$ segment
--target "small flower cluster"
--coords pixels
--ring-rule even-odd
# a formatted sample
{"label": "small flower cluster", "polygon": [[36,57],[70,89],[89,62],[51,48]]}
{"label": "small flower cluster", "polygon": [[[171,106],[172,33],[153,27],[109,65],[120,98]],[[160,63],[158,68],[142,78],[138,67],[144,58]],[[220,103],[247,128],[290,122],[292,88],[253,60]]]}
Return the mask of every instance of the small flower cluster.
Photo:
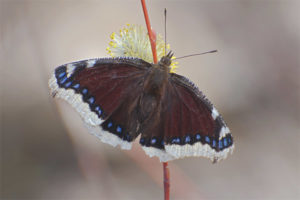
{"label": "small flower cluster", "polygon": [[[128,24],[122,29],[121,29],[119,35],[114,32],[110,35],[111,40],[109,43],[109,47],[106,49],[109,55],[113,57],[136,57],[144,60],[148,62],[153,63],[153,58],[152,54],[151,47],[147,31],[141,26]],[[166,54],[165,49],[165,43],[160,34],[156,40],[156,44],[157,56],[158,60]],[[178,62],[172,62],[170,69],[170,73],[174,73],[177,67]],[[166,50],[169,51],[170,49],[170,45],[166,44]],[[172,59],[176,59],[173,56]]]}

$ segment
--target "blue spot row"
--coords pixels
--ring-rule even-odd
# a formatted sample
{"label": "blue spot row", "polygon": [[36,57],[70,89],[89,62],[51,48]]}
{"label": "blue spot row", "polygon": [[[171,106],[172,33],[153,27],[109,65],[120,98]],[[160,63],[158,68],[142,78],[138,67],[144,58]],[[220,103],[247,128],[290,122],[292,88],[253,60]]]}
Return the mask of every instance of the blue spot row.
{"label": "blue spot row", "polygon": [[68,79],[66,71],[66,67],[65,66],[61,66],[59,67],[55,70],[55,74],[57,79],[57,83],[60,85],[63,85]]}
{"label": "blue spot row", "polygon": [[83,101],[87,102],[90,106],[91,110],[95,111],[100,118],[103,113],[103,111],[99,105],[95,105],[96,100],[95,97],[89,95],[88,89],[86,88],[80,88],[81,85],[73,80],[72,81],[72,77],[67,77],[66,67],[64,66],[60,66],[62,67],[58,67],[55,71],[55,73],[57,80],[57,81],[60,86],[61,87],[68,88],[72,88],[74,89],[76,93],[81,93],[83,96]]}
{"label": "blue spot row", "polygon": [[231,144],[232,146],[232,141],[231,137],[223,137],[225,138],[221,138],[223,139],[219,141],[219,147],[218,145],[219,149],[221,149],[226,148],[230,146]]}
{"label": "blue spot row", "polygon": [[132,140],[132,136],[128,133],[125,131],[124,130],[121,125],[116,124],[109,120],[105,122],[104,123],[102,126],[104,129],[105,130],[116,135],[120,138],[126,141],[131,142]]}
{"label": "blue spot row", "polygon": [[[95,105],[96,101],[95,97],[91,96],[90,95],[87,88],[83,88],[81,89],[81,93],[83,96],[83,100],[89,104],[91,109],[95,111],[98,115],[100,117],[102,116],[103,118],[104,113],[100,106],[96,104]],[[79,83],[78,86],[75,83],[74,87],[78,87],[79,87]]]}
{"label": "blue spot row", "polygon": [[142,146],[151,147],[155,147],[161,149],[165,148],[164,147],[164,140],[162,138],[154,137],[156,136],[149,138],[141,137],[140,142],[140,143]]}
{"label": "blue spot row", "polygon": [[199,132],[198,134],[197,134],[193,136],[189,134],[183,137],[173,137],[170,139],[168,141],[169,144],[175,144],[180,145],[191,144],[191,145],[197,142],[201,142],[203,144],[209,144],[210,146],[218,151],[228,147],[232,145],[232,139],[230,134],[229,134],[225,137],[224,137],[220,140],[217,139],[209,136],[201,136]]}

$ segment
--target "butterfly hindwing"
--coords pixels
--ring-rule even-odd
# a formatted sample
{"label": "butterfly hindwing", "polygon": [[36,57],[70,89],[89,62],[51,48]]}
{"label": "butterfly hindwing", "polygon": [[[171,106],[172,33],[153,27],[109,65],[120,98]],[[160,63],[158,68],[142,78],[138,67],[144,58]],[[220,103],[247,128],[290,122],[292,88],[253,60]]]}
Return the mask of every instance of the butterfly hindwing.
{"label": "butterfly hindwing", "polygon": [[[229,130],[222,118],[214,107],[209,101],[190,80],[184,77],[176,74],[171,74],[171,78],[170,82],[172,87],[171,91],[171,95],[176,95],[178,103],[172,104],[169,118],[176,116],[172,111],[181,113],[177,119],[175,124],[168,123],[164,125],[169,126],[169,132],[165,134],[166,145],[165,146],[166,152],[177,158],[181,158],[187,156],[202,156],[207,157],[214,161],[226,158],[227,153],[233,149],[233,141]],[[172,134],[173,130],[178,128],[182,131],[176,135]]]}
{"label": "butterfly hindwing", "polygon": [[[142,133],[141,139],[141,143],[144,149],[149,156],[158,156],[161,161],[167,161],[188,156],[201,156],[209,158],[214,161],[226,158],[228,152],[233,149],[233,142],[230,132],[222,118],[214,107],[198,89],[197,87],[186,78],[182,76],[172,73],[174,74],[170,74],[169,80],[161,102],[161,111],[158,115],[160,120],[159,124],[149,124],[149,128]],[[156,143],[164,144],[160,146],[153,142],[153,137]]]}

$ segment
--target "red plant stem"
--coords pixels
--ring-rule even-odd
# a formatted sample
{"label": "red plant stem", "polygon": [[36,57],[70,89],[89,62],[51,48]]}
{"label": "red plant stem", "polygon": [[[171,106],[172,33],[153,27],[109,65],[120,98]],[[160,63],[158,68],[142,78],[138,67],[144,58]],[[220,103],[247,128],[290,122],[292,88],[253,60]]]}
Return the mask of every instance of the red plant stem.
{"label": "red plant stem", "polygon": [[170,194],[170,175],[169,171],[168,162],[163,162],[163,166],[164,180],[164,198],[165,200],[169,200]]}
{"label": "red plant stem", "polygon": [[146,6],[145,0],[141,0],[143,10],[146,23],[146,24],[148,31],[149,38],[152,50],[153,57],[153,61],[155,64],[159,61],[157,61],[156,44],[156,37],[153,31],[152,30],[150,23],[150,18],[149,20],[148,12]]}
{"label": "red plant stem", "polygon": [[[151,28],[150,21],[147,10],[145,0],[141,0],[143,10],[147,28],[150,42],[152,50],[153,57],[153,61],[156,65],[157,61],[156,42],[156,37],[152,29]],[[163,162],[164,186],[164,198],[165,200],[169,200],[170,192],[170,177],[168,165],[168,162]]]}

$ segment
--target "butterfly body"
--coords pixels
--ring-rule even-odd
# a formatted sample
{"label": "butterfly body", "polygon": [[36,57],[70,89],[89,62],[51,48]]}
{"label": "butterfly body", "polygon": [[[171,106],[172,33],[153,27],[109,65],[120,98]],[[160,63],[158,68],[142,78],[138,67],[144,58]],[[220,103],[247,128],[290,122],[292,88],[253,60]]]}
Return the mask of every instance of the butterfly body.
{"label": "butterfly body", "polygon": [[188,156],[203,156],[215,160],[225,159],[227,154],[232,151],[234,146],[230,132],[222,118],[213,106],[192,82],[184,77],[170,72],[170,67],[172,54],[170,53],[160,60],[158,64],[151,64],[137,58],[122,58],[92,59],[66,64],[57,68],[49,82],[50,89],[59,97],[66,100],[79,112],[90,132],[105,142],[114,146],[119,145],[124,149],[130,149],[132,141],[140,135],[140,143],[145,151],[150,157],[157,156],[162,161],[167,161]]}

